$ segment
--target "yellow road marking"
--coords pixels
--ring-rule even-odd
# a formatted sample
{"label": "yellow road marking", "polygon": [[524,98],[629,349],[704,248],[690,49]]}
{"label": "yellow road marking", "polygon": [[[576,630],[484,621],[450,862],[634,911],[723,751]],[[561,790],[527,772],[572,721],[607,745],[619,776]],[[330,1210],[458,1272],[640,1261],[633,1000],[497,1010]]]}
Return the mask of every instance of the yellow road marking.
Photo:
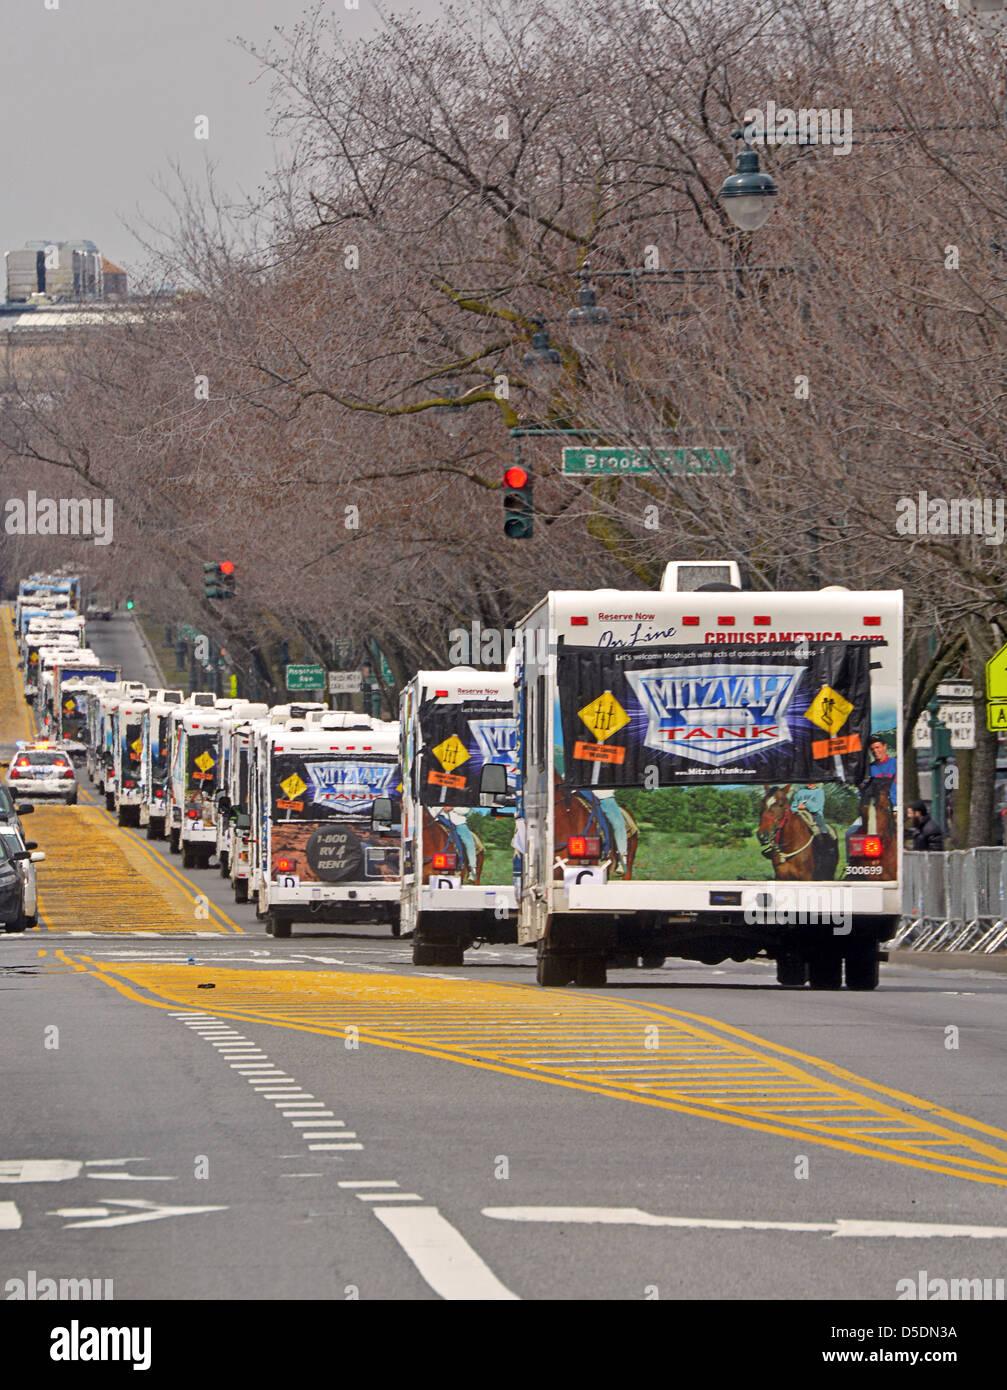
{"label": "yellow road marking", "polygon": [[2,641],[3,658],[0,662],[0,742],[12,743],[18,740],[32,737],[33,730],[30,709],[25,701],[20,674],[17,668],[18,654],[12,626],[14,610],[12,605],[4,605],[0,611],[0,627],[3,631]]}
{"label": "yellow road marking", "polygon": [[[975,1182],[1007,1186],[1007,1132],[863,1078],[829,1062],[793,1051],[712,1019],[647,1004],[568,993],[545,992],[529,986],[441,980],[426,976],[338,972],[266,971],[253,975],[244,970],[157,964],[100,964],[83,956],[93,974],[128,997],[164,1009],[212,1007],[214,1015],[343,1038],[351,1026],[373,1044],[687,1114]],[[680,1051],[707,1060],[711,1075],[706,1085],[685,1088],[671,1065]],[[745,1065],[737,1087],[730,1086],[730,1066]],[[659,1024],[656,1048],[646,1043],[654,1024]],[[211,997],[197,987],[208,981],[216,986]]]}
{"label": "yellow road marking", "polygon": [[46,848],[47,860],[37,868],[41,920],[50,931],[84,930],[117,933],[145,930],[161,932],[191,932],[195,930],[224,930],[218,923],[195,917],[194,898],[182,893],[175,883],[166,878],[155,882],[150,872],[150,857],[140,854],[134,837],[119,834],[104,812],[92,807],[36,807],[32,828]]}
{"label": "yellow road marking", "polygon": [[199,894],[197,886],[172,864],[145,843],[138,833],[125,832],[136,849],[146,855],[150,861],[189,893],[194,904],[197,896],[206,897],[206,908],[215,915],[226,930],[245,935],[245,929],[236,922],[222,909],[210,901],[205,894]]}

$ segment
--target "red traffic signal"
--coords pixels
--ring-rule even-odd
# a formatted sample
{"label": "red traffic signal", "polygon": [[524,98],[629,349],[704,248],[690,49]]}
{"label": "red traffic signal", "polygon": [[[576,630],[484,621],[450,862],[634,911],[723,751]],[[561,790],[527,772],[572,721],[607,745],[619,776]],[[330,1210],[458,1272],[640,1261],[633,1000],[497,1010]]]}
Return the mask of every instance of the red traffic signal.
{"label": "red traffic signal", "polygon": [[532,477],[526,469],[518,465],[512,465],[505,470],[503,477],[504,534],[510,539],[526,539],[532,536],[533,526]]}
{"label": "red traffic signal", "polygon": [[222,574],[228,576],[234,573],[235,567],[234,562],[224,561],[219,563],[219,569]]}

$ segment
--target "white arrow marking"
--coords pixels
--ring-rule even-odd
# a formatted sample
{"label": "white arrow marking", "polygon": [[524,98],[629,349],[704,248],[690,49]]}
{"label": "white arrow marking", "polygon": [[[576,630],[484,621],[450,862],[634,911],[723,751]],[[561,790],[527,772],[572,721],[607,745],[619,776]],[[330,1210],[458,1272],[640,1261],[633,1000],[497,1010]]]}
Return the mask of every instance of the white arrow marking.
{"label": "white arrow marking", "polygon": [[81,1161],[61,1159],[36,1159],[34,1160],[0,1160],[0,1183],[54,1182],[77,1178],[83,1165]]}
{"label": "white arrow marking", "polygon": [[22,1222],[18,1208],[14,1202],[3,1200],[0,1204],[0,1230],[13,1230],[20,1229]]}
{"label": "white arrow marking", "polygon": [[[70,1208],[59,1209],[46,1214],[67,1217],[78,1216],[85,1213],[89,1216],[100,1215],[99,1219],[72,1222],[63,1229],[111,1227],[161,1219],[167,1217],[227,1210],[225,1206],[164,1206],[138,1199],[109,1199],[106,1207],[90,1209]],[[132,1214],[110,1212],[113,1207],[135,1208]]]}
{"label": "white arrow marking", "polygon": [[163,1181],[173,1181],[177,1178],[172,1175],[136,1175],[123,1172],[91,1172],[84,1175],[90,1179],[108,1180]]}
{"label": "white arrow marking", "polygon": [[519,1297],[504,1286],[456,1228],[445,1219],[435,1206],[405,1208],[375,1207],[373,1212],[398,1242],[428,1284],[445,1300],[515,1300]]}
{"label": "white arrow marking", "polygon": [[1007,1238],[1007,1227],[951,1225],[847,1219],[826,1223],[808,1223],[692,1218],[654,1215],[634,1208],[546,1207],[483,1208],[482,1215],[495,1219],[523,1222],[545,1222],[571,1224],[610,1224],[701,1229],[776,1231],[814,1233],[838,1237],[932,1238],[939,1237],[987,1239]]}

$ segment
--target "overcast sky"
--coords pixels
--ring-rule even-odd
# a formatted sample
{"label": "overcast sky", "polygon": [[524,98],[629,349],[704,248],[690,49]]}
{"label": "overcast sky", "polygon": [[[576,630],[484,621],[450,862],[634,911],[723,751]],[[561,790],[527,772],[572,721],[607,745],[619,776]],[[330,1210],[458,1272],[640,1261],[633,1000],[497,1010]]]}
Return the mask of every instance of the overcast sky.
{"label": "overcast sky", "polygon": [[[3,131],[0,206],[0,252],[19,247],[27,240],[92,239],[107,258],[131,270],[144,261],[144,251],[122,223],[139,224],[141,208],[153,220],[163,220],[165,208],[153,185],[159,175],[167,181],[173,159],[190,175],[200,175],[209,156],[224,190],[254,192],[273,163],[269,126],[269,81],[234,41],[237,35],[263,47],[275,26],[290,27],[312,6],[312,0],[0,0],[0,111]],[[343,0],[330,6],[351,33],[372,31],[375,23],[373,0],[359,0],[359,10],[345,10]],[[430,15],[437,10],[436,0],[380,0],[385,13],[414,9]],[[209,117],[209,141],[194,139],[194,120],[199,114]]]}

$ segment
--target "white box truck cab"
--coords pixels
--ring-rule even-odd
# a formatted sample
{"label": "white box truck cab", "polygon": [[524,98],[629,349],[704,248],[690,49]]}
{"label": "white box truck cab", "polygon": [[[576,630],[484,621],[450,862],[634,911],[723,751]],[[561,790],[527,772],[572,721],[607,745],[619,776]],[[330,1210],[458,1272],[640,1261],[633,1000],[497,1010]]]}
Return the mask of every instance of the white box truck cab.
{"label": "white box truck cab", "polygon": [[[401,786],[398,725],[352,716],[361,727],[329,727],[326,718],[303,731],[270,723],[256,734],[255,778],[251,793],[257,875],[258,910],[270,935],[288,937],[294,922],[332,923],[377,920],[388,921],[397,935],[399,920],[401,838],[397,814],[380,823],[374,817],[375,802],[398,804]],[[345,726],[345,718],[331,721]]]}
{"label": "white box truck cab", "polygon": [[173,712],[182,702],[182,692],[158,691],[157,695],[178,696],[178,700],[158,698],[149,700],[143,713],[141,727],[141,752],[139,776],[140,796],[138,825],[145,828],[147,839],[163,839],[165,834],[169,772],[170,719]]}
{"label": "white box truck cab", "polygon": [[219,784],[218,749],[218,728],[224,714],[210,707],[182,704],[174,707],[170,717],[171,747],[169,769],[167,826],[170,852],[182,855],[183,868],[206,867],[216,847],[215,803]]}
{"label": "white box truck cab", "polygon": [[669,955],[712,964],[764,955],[776,961],[778,981],[786,987],[839,988],[872,989],[878,982],[879,945],[893,934],[900,909],[902,837],[898,825],[896,762],[902,743],[902,592],[895,591],[742,592],[732,566],[723,566],[735,583],[702,586],[702,565],[672,567],[661,592],[550,592],[519,626],[517,680],[523,777],[517,814],[525,850],[519,908],[519,941],[537,946],[540,985],[603,985],[609,963],[658,965]]}
{"label": "white box truck cab", "polygon": [[399,704],[403,774],[402,832],[403,843],[402,930],[413,933],[414,964],[462,965],[465,950],[476,941],[516,942],[515,853],[515,796],[517,789],[517,727],[514,709],[514,680],[509,674],[458,667],[443,671],[420,671],[403,690]]}
{"label": "white box truck cab", "polygon": [[120,826],[139,826],[143,795],[142,778],[143,726],[148,707],[147,701],[127,698],[116,703],[112,710],[113,808]]}

